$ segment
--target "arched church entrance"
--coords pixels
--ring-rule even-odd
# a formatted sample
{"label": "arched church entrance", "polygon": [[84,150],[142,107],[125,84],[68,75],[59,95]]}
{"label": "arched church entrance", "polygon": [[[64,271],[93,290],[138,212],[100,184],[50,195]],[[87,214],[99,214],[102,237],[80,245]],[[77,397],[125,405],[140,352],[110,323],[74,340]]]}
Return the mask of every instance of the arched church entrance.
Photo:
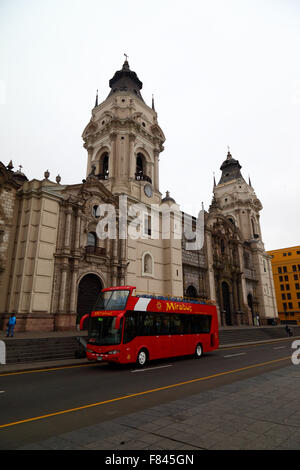
{"label": "arched church entrance", "polygon": [[83,277],[80,281],[78,286],[77,307],[77,321],[79,322],[82,316],[91,312],[91,310],[96,301],[98,296],[103,288],[103,285],[99,277],[95,274],[89,273]]}
{"label": "arched church entrance", "polygon": [[225,321],[228,326],[232,325],[231,312],[230,293],[229,287],[227,283],[228,282],[222,282],[222,291],[223,305],[223,309],[225,312]]}

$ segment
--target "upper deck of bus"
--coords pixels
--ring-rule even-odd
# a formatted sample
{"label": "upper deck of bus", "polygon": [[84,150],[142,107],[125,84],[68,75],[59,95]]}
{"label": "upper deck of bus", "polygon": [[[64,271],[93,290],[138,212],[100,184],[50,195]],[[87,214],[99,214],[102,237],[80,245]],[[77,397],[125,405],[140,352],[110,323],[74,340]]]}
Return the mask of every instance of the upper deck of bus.
{"label": "upper deck of bus", "polygon": [[216,306],[214,302],[210,300],[200,299],[193,299],[180,297],[176,297],[145,294],[134,294],[135,286],[119,286],[117,287],[104,288],[101,292],[125,291],[129,292],[126,303],[123,308],[118,310],[108,309],[103,310],[98,308],[94,308],[91,313],[91,316],[110,315],[117,315],[117,316],[126,311],[145,311],[169,313],[187,313],[195,314],[203,312],[213,314],[216,310]]}

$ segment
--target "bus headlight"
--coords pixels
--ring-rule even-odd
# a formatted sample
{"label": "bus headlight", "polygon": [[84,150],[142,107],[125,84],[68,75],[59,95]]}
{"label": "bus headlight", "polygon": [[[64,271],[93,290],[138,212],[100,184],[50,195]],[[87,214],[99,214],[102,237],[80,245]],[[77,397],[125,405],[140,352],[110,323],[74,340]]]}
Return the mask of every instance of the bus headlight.
{"label": "bus headlight", "polygon": [[121,352],[118,350],[112,350],[114,351],[110,351],[106,354],[118,354]]}

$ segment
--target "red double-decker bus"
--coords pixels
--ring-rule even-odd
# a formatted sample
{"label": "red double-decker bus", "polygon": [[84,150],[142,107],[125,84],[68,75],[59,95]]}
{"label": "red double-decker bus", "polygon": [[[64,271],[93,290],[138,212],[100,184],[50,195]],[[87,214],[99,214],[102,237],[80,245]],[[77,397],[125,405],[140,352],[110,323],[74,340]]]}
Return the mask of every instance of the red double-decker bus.
{"label": "red double-decker bus", "polygon": [[212,302],[206,301],[198,301],[143,295],[134,295],[135,286],[123,286],[103,289],[90,315],[82,317],[80,324],[82,330],[84,321],[89,317],[88,338],[86,353],[88,359],[93,360],[113,362],[123,364],[135,362],[142,368],[149,360],[194,354],[198,359],[203,353],[217,349],[219,345],[218,322],[216,306]]}

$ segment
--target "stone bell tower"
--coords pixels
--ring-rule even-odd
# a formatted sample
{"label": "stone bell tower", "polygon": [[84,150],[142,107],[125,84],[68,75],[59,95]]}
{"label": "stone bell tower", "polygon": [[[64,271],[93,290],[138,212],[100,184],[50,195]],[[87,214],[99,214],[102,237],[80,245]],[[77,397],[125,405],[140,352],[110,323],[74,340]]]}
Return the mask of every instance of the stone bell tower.
{"label": "stone bell tower", "polygon": [[239,236],[238,253],[238,261],[241,278],[241,298],[240,306],[244,305],[248,308],[249,324],[266,324],[277,316],[274,287],[270,257],[266,252],[262,238],[260,222],[260,212],[263,206],[255,193],[250,181],[246,182],[241,173],[241,166],[238,160],[234,159],[228,150],[226,159],[220,167],[222,174],[218,184],[214,183],[212,208],[215,207],[215,214],[219,214],[229,220],[237,230]]}
{"label": "stone bell tower", "polygon": [[159,190],[159,154],[163,151],[164,135],[158,124],[153,98],[151,108],[145,103],[141,94],[142,84],[135,72],[131,71],[126,57],[122,69],[116,72],[109,83],[111,89],[107,97],[102,103],[98,104],[98,94],[91,118],[83,133],[84,147],[88,150],[87,176],[94,174],[114,195],[125,194],[135,200],[147,203],[160,203],[161,197]]}

